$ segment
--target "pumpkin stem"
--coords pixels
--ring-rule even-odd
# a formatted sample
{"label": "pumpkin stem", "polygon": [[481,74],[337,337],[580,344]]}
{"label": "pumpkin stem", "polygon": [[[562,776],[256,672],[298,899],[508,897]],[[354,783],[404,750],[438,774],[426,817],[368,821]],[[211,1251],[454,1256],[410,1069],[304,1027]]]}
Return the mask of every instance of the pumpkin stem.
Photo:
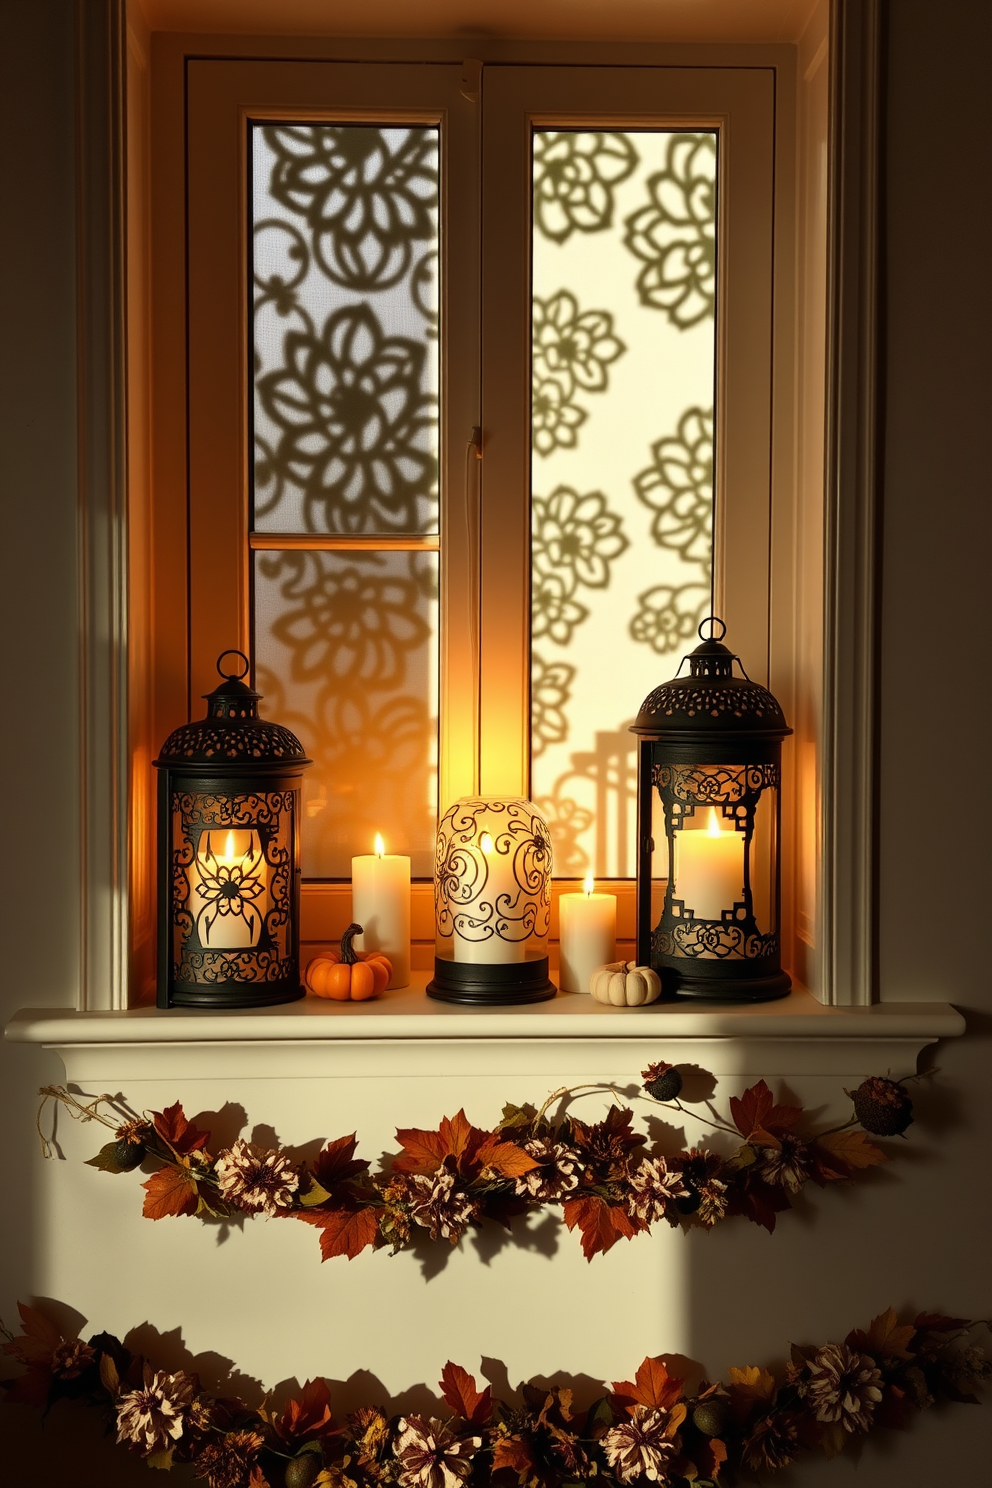
{"label": "pumpkin stem", "polygon": [[359,957],[352,944],[354,936],[363,933],[363,926],[353,921],[346,929],[342,935],[340,942],[341,962],[347,965],[353,965],[358,962]]}

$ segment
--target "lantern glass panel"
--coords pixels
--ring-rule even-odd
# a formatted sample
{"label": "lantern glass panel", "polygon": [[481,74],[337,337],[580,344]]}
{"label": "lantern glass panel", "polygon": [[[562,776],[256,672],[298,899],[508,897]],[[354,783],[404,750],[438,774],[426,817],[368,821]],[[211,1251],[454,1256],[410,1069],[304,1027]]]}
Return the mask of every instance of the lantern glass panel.
{"label": "lantern glass panel", "polygon": [[547,958],[550,921],[551,843],[544,820],[530,802],[515,798],[463,798],[446,812],[438,828],[435,891],[438,959],[477,965],[513,965]]}
{"label": "lantern glass panel", "polygon": [[235,793],[172,791],[172,938],[173,976],[176,982],[210,984],[238,979],[248,982],[282,979],[290,955],[290,910],[293,880],[294,805],[297,791]]}

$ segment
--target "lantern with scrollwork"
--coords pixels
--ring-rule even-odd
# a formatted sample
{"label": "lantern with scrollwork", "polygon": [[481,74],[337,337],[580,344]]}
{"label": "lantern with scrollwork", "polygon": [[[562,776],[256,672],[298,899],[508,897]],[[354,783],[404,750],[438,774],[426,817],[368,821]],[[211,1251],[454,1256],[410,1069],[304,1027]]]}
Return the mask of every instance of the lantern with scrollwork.
{"label": "lantern with scrollwork", "polygon": [[532,803],[520,798],[464,797],[446,811],[437,829],[435,864],[436,955],[434,977],[427,987],[428,996],[441,1000],[478,1006],[535,1002],[555,996],[556,988],[549,978],[548,935],[550,926],[552,851],[550,835],[544,819]]}
{"label": "lantern with scrollwork", "polygon": [[699,628],[720,626],[720,633],[702,641],[688,656],[690,672],[661,685],[647,697],[631,730],[640,737],[638,779],[637,959],[656,968],[669,995],[728,1001],[763,1001],[785,996],[792,985],[780,962],[780,811],[782,739],[791,733],[778,702],[765,687],[733,672],[737,657],[721,642],[727,628],[711,616]]}
{"label": "lantern with scrollwork", "polygon": [[[209,694],[207,716],[175,729],[154,762],[159,771],[159,1005],[220,1008],[256,1007],[296,1000],[303,995],[299,972],[299,809],[302,771],[310,762],[292,731],[258,716],[259,694],[244,682],[250,663],[240,652],[225,652],[217,662],[223,682]],[[226,674],[220,665],[226,656],[239,656],[244,670]]]}

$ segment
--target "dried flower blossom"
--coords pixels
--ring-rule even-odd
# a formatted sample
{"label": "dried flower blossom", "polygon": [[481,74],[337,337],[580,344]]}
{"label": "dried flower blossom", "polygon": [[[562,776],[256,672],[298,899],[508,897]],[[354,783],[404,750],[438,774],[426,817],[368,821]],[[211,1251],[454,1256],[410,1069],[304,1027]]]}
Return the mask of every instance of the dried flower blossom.
{"label": "dried flower blossom", "polygon": [[779,1469],[786,1466],[798,1457],[801,1446],[798,1429],[798,1418],[795,1413],[780,1412],[770,1414],[757,1423],[743,1447],[743,1461],[749,1469],[756,1472]]}
{"label": "dried flower blossom", "polygon": [[153,1128],[145,1121],[141,1119],[132,1119],[117,1127],[115,1135],[118,1141],[123,1141],[133,1144],[145,1144],[153,1134]]}
{"label": "dried flower blossom", "polygon": [[242,1138],[217,1157],[215,1172],[223,1198],[238,1208],[272,1217],[292,1207],[293,1198],[299,1187],[299,1177],[291,1161],[280,1152],[262,1149]]}
{"label": "dried flower blossom", "polygon": [[245,1488],[251,1471],[265,1442],[265,1438],[255,1430],[242,1430],[225,1434],[205,1447],[196,1457],[194,1464],[195,1477],[207,1482],[211,1488]]}
{"label": "dried flower blossom", "polygon": [[515,1191],[516,1195],[526,1195],[540,1202],[557,1202],[564,1194],[578,1187],[581,1161],[578,1153],[566,1145],[546,1138],[535,1138],[524,1143],[524,1150],[540,1165],[515,1179]]}
{"label": "dried flower blossom", "polygon": [[630,1214],[646,1224],[652,1224],[661,1219],[665,1219],[674,1226],[678,1220],[678,1211],[675,1206],[676,1199],[687,1197],[688,1191],[679,1172],[670,1171],[663,1156],[656,1159],[646,1158],[630,1173],[628,1207]]}
{"label": "dried flower blossom", "polygon": [[359,1451],[358,1466],[367,1468],[381,1459],[390,1441],[390,1431],[387,1419],[381,1410],[371,1407],[364,1407],[349,1416],[349,1424]]}
{"label": "dried flower blossom", "polygon": [[413,1175],[410,1180],[410,1213],[415,1222],[428,1230],[432,1240],[444,1239],[455,1245],[478,1214],[478,1204],[456,1182],[454,1175],[442,1170],[432,1175]]}
{"label": "dried flower blossom", "polygon": [[633,1483],[642,1476],[651,1482],[665,1483],[667,1476],[666,1464],[675,1452],[670,1412],[664,1409],[636,1405],[631,1409],[629,1417],[621,1421],[604,1434],[601,1441],[608,1462],[622,1483]]}
{"label": "dried flower blossom", "polygon": [[853,1352],[846,1344],[827,1343],[817,1351],[809,1363],[805,1384],[805,1398],[819,1421],[831,1424],[840,1423],[846,1432],[867,1431],[876,1406],[882,1399],[882,1377],[873,1359],[867,1355]]}
{"label": "dried flower blossom", "polygon": [[122,1394],[117,1401],[117,1441],[139,1447],[144,1455],[164,1450],[181,1438],[188,1424],[196,1391],[194,1379],[182,1371],[171,1374],[161,1371],[154,1371],[146,1363],[141,1387]]}
{"label": "dried flower blossom", "polygon": [[51,1354],[51,1368],[53,1376],[57,1379],[65,1381],[78,1377],[95,1362],[96,1356],[93,1348],[78,1339],[58,1344]]}
{"label": "dried flower blossom", "polygon": [[[729,1201],[727,1193],[728,1184],[717,1176],[724,1165],[718,1155],[692,1147],[679,1161],[681,1174],[689,1196],[680,1206],[683,1212],[694,1212],[706,1227],[711,1227],[726,1214]],[[699,1199],[698,1204],[688,1202],[697,1195]]]}
{"label": "dried flower blossom", "polygon": [[397,1438],[394,1444],[394,1455],[400,1467],[399,1483],[405,1488],[458,1488],[470,1474],[474,1455],[483,1442],[480,1436],[460,1437],[454,1434],[446,1424],[435,1418],[426,1421],[421,1417],[414,1416],[399,1420]]}
{"label": "dried flower blossom", "polygon": [[809,1178],[812,1166],[808,1144],[798,1139],[782,1136],[780,1149],[765,1148],[761,1150],[761,1157],[753,1171],[767,1184],[784,1188],[793,1195],[801,1191]]}

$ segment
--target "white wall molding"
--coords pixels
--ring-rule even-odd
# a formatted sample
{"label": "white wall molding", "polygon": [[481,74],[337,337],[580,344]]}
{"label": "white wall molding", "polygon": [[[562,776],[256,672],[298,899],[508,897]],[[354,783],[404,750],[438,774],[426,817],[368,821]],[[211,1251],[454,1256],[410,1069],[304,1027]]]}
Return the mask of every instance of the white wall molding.
{"label": "white wall molding", "polygon": [[4,1033],[8,1040],[42,1045],[60,1053],[69,1079],[85,1085],[133,1079],[428,1077],[455,1075],[564,1075],[631,1079],[653,1060],[697,1065],[719,1076],[857,1075],[890,1071],[899,1076],[915,1071],[918,1054],[927,1044],[964,1033],[964,1018],[948,1004],[891,1003],[868,1008],[827,1008],[802,989],[777,1003],[737,1007],[658,1003],[646,1009],[616,1010],[574,993],[541,1005],[483,1010],[436,1004],[423,996],[427,973],[414,973],[412,985],[372,1003],[329,1006],[315,999],[259,1010],[218,1011],[146,1008],[74,1014],[63,1009],[27,1009],[16,1015]]}
{"label": "white wall molding", "polygon": [[76,0],[77,83],[77,209],[80,640],[81,897],[80,1000],[85,1009],[125,1007],[127,999],[127,547],[125,249],[125,0]]}
{"label": "white wall molding", "polygon": [[880,26],[880,0],[834,0],[831,17],[832,87],[828,325],[824,654],[823,841],[821,908],[824,996],[833,1003],[870,1004],[876,992],[875,867],[876,862],[877,620],[876,377]]}

